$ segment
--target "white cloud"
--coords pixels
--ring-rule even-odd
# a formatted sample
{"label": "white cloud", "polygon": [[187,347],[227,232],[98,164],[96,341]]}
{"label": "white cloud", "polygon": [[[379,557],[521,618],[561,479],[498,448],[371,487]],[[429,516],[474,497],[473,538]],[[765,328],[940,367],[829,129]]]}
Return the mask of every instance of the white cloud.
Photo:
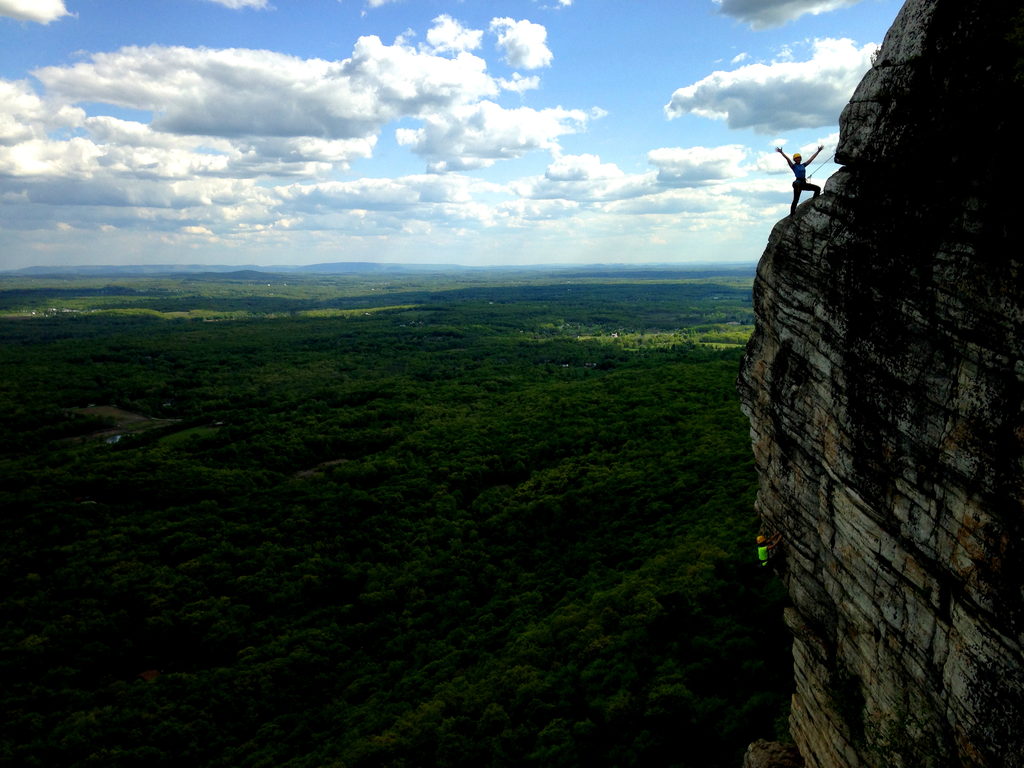
{"label": "white cloud", "polygon": [[709,118],[726,120],[729,128],[749,128],[762,133],[775,133],[800,128],[812,128],[837,124],[839,115],[866,70],[870,67],[870,55],[878,46],[870,43],[859,48],[850,39],[822,39],[813,41],[811,59],[802,62],[785,60],[764,64],[750,64],[731,71],[717,71],[694,84],[675,91],[664,110],[670,119],[690,113]]}
{"label": "white cloud", "polygon": [[573,4],[573,0],[554,0],[553,4],[546,3],[541,0],[532,0],[536,3],[542,3],[540,7],[546,10],[558,10],[571,7]]}
{"label": "white cloud", "polygon": [[624,198],[608,202],[601,208],[605,213],[632,216],[642,215],[649,216],[669,216],[674,218],[681,214],[705,214],[732,207],[733,202],[726,195],[691,188],[687,189],[660,190],[656,192]]}
{"label": "white cloud", "polygon": [[657,178],[660,183],[670,186],[695,186],[740,177],[746,174],[742,164],[746,158],[746,149],[739,144],[712,148],[701,147],[681,148],[662,148],[653,150],[648,153],[648,160],[658,171]]}
{"label": "white cloud", "polygon": [[513,67],[524,69],[534,69],[550,66],[554,56],[546,44],[547,32],[545,26],[525,20],[517,21],[511,18],[493,18],[489,29],[498,36],[498,45],[504,52],[505,61]]}
{"label": "white cloud", "polygon": [[427,116],[422,127],[417,129],[400,129],[395,133],[398,143],[412,148],[414,152],[430,161],[429,170],[440,172],[488,167],[498,160],[519,157],[533,150],[558,151],[558,136],[582,131],[593,115],[583,111],[558,108],[538,110],[525,107],[506,109],[490,101],[483,101],[475,104],[456,107],[446,112]]}
{"label": "white cloud", "polygon": [[208,0],[231,9],[253,8],[258,9],[269,8],[268,0]]}
{"label": "white cloud", "polygon": [[[205,218],[223,222],[235,216],[231,209],[241,206],[251,206],[262,200],[264,205],[273,201],[267,192],[249,180],[209,178],[183,179],[169,182],[161,179],[134,179],[128,185],[111,176],[96,177],[93,172],[95,166],[82,163],[83,173],[75,176],[69,157],[59,157],[62,176],[56,183],[47,179],[33,179],[23,187],[25,201],[36,204],[64,208],[64,219],[89,220],[97,215],[96,209],[114,207],[123,209],[112,223],[107,215],[103,221],[121,226],[148,225],[155,220],[194,218],[200,208]],[[68,156],[77,149],[73,144],[59,149]],[[78,212],[69,212],[69,207],[84,209]],[[153,209],[167,209],[162,214]]]}
{"label": "white cloud", "polygon": [[514,182],[511,187],[521,197],[536,200],[563,200],[581,203],[593,203],[638,197],[656,191],[655,174],[626,174],[614,164],[602,162],[595,154],[561,156],[551,163],[543,176]]}
{"label": "white cloud", "polygon": [[388,121],[403,116],[414,116],[495,94],[499,88],[486,71],[485,61],[465,52],[451,58],[430,55],[405,46],[386,46],[376,37],[362,37],[356,42],[352,57],[340,62],[301,58],[263,50],[233,49],[218,50],[155,46],[124,48],[116,52],[94,54],[90,60],[67,67],[46,67],[34,72],[50,92],[72,102],[98,102],[154,112],[153,129],[175,133],[231,137],[264,136],[345,139],[370,136]]}
{"label": "white cloud", "polygon": [[439,53],[469,51],[480,48],[484,31],[468,29],[462,26],[458,21],[447,15],[441,15],[434,19],[434,25],[427,33],[427,41],[432,51]]}
{"label": "white cloud", "polygon": [[779,26],[806,14],[817,15],[857,4],[861,0],[714,0],[720,7],[720,12],[749,24],[753,29],[760,29]]}
{"label": "white cloud", "polygon": [[62,0],[0,0],[0,16],[5,16],[24,21],[29,21],[47,24],[64,16],[71,15],[67,10]]}
{"label": "white cloud", "polygon": [[[155,45],[88,54],[72,65],[43,67],[32,73],[39,82],[0,80],[0,199],[4,199],[4,227],[10,230],[46,229],[58,220],[70,231],[98,230],[163,232],[174,237],[249,238],[284,228],[379,233],[488,227],[515,219],[507,203],[511,190],[455,173],[539,150],[559,154],[561,136],[582,131],[602,110],[506,108],[491,100],[503,91],[523,92],[539,86],[539,78],[513,73],[507,80],[491,77],[485,61],[469,52],[480,47],[483,31],[467,29],[450,17],[439,16],[418,48],[405,42],[412,34],[388,46],[373,36],[357,39],[350,57],[340,61],[301,58],[266,50],[193,48]],[[371,157],[383,127],[400,119],[420,122],[396,131],[399,142],[427,161],[432,174],[394,179],[329,180],[332,173],[349,169],[353,160]],[[525,24],[497,25],[509,55],[530,67],[548,61],[542,26]],[[135,120],[103,113],[105,104],[139,113]]]}
{"label": "white cloud", "polygon": [[[476,249],[486,259],[579,248],[579,258],[592,258],[611,241],[624,247],[646,240],[679,244],[677,232],[699,229],[704,221],[740,221],[750,200],[757,210],[788,207],[787,184],[779,191],[777,168],[748,165],[754,152],[737,147],[664,147],[648,152],[648,169],[631,173],[593,153],[567,153],[561,144],[606,114],[601,109],[511,107],[499,101],[540,87],[540,77],[530,73],[553,62],[542,25],[495,18],[487,30],[472,30],[442,14],[419,39],[412,30],[389,46],[376,37],[360,37],[348,58],[336,61],[303,58],[265,50],[193,48],[155,45],[79,55],[73,64],[36,69],[33,80],[0,81],[0,240],[5,252],[83,252],[170,253],[209,246],[206,258],[219,261],[233,247],[246,264],[263,257],[276,264],[281,248],[311,261],[335,259],[338,242],[344,242],[346,258],[415,258],[439,248]],[[355,162],[372,156],[385,129],[431,172],[380,178],[347,178]],[[546,171],[496,184],[468,172],[537,152],[551,154]],[[497,78],[479,53],[485,33],[497,36],[499,54],[519,70]],[[756,169],[772,182],[756,188],[746,176]]]}
{"label": "white cloud", "polygon": [[67,141],[56,142],[39,139],[31,139],[12,146],[0,148],[0,174],[12,177],[28,177],[37,176],[63,179],[90,178],[95,167],[95,160],[102,153],[93,143],[81,138],[73,138]]}
{"label": "white cloud", "polygon": [[749,172],[743,164],[747,157],[747,150],[738,144],[718,147],[666,148],[652,150],[647,156],[653,172],[627,174],[614,164],[602,162],[598,156],[589,154],[559,156],[549,165],[543,176],[514,182],[511,186],[522,198],[536,200],[561,200],[601,205],[607,212],[624,212],[669,213],[678,212],[681,200],[691,209],[695,200],[701,201],[697,207],[715,207],[714,199],[721,199],[726,181],[732,186]]}
{"label": "white cloud", "polygon": [[525,77],[517,72],[513,74],[511,79],[499,78],[497,82],[502,89],[521,94],[528,90],[533,90],[539,88],[540,82],[540,78],[536,76]]}
{"label": "white cloud", "polygon": [[14,81],[0,80],[0,145],[12,145],[28,139],[45,137],[48,131],[56,131],[76,127],[84,119],[85,113],[81,109],[41,99],[26,81]]}
{"label": "white cloud", "polygon": [[471,189],[490,186],[465,176],[425,174],[394,178],[365,178],[349,181],[331,181],[312,184],[295,184],[276,188],[275,193],[293,209],[300,208],[307,210],[321,209],[328,211],[343,209],[372,210],[407,210],[420,205],[461,204],[472,202],[473,197]]}
{"label": "white cloud", "polygon": [[311,184],[296,184],[274,188],[280,202],[274,214],[282,221],[289,221],[291,227],[318,230],[342,231],[352,234],[421,234],[463,231],[466,227],[477,230],[492,226],[504,215],[499,208],[480,199],[500,190],[499,186],[465,176],[449,175],[417,175],[394,178],[365,178],[349,181],[330,181]]}
{"label": "white cloud", "polygon": [[581,204],[575,201],[560,199],[515,199],[503,203],[498,207],[500,212],[510,217],[513,221],[528,222],[563,219],[577,214],[581,209]]}
{"label": "white cloud", "polygon": [[591,154],[564,155],[555,159],[547,168],[545,172],[545,178],[554,181],[578,181],[622,178],[626,174],[613,163],[602,163],[599,156]]}
{"label": "white cloud", "polygon": [[148,124],[103,115],[88,117],[78,107],[54,107],[17,84],[0,80],[0,170],[0,175],[25,178],[73,176],[176,179],[215,175],[248,178],[260,176],[319,175],[333,168],[346,168],[353,159],[370,157],[377,138],[373,136],[331,140],[314,137],[253,137],[242,139],[172,134],[153,130]]}

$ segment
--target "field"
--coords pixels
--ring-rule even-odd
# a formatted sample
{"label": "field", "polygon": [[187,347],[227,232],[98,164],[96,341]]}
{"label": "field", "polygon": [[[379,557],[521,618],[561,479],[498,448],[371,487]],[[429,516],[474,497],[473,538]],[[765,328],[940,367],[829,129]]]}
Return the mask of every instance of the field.
{"label": "field", "polygon": [[781,621],[783,592],[753,561],[755,484],[747,431],[732,384],[752,321],[749,273],[696,274],[667,270],[484,271],[455,274],[326,275],[241,273],[130,277],[0,277],[3,547],[3,762],[29,766],[736,766],[748,741],[776,735],[789,698],[788,642]]}

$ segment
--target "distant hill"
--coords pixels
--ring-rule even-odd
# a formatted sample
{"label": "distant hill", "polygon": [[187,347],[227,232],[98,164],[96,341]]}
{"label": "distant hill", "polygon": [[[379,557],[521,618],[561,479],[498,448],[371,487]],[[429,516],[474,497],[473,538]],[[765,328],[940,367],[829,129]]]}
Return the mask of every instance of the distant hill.
{"label": "distant hill", "polygon": [[334,262],[299,266],[285,265],[272,265],[268,266],[250,265],[165,264],[151,265],[86,265],[64,266],[36,266],[6,271],[7,273],[30,276],[55,275],[86,276],[147,276],[171,274],[176,275],[215,273],[243,277],[285,273],[330,274],[380,273],[385,272],[453,272],[470,270],[474,268],[448,264],[409,264],[362,262]]}
{"label": "distant hill", "polygon": [[198,278],[208,276],[218,279],[258,280],[274,274],[331,275],[430,273],[504,272],[563,272],[574,277],[626,277],[651,279],[676,277],[683,272],[688,278],[717,277],[724,275],[753,276],[756,265],[752,262],[748,264],[654,264],[645,265],[617,264],[575,265],[571,264],[506,266],[470,266],[451,264],[382,263],[355,261],[322,263],[298,266],[282,265],[210,265],[188,264],[37,266],[11,270],[0,270],[0,274],[24,276],[85,277],[123,277],[172,275],[177,277],[190,276]]}
{"label": "distant hill", "polygon": [[450,264],[415,264],[393,263],[359,262],[333,262],[313,264],[297,267],[283,268],[288,270],[305,273],[332,274],[371,273],[390,272],[461,272],[484,268]]}
{"label": "distant hill", "polygon": [[234,272],[250,270],[257,271],[262,269],[255,265],[240,266],[185,264],[161,264],[157,265],[76,265],[54,266],[35,266],[12,270],[2,270],[0,274],[13,274],[25,276],[58,276],[62,275],[75,276],[146,276],[170,274],[180,275],[193,273],[216,272]]}

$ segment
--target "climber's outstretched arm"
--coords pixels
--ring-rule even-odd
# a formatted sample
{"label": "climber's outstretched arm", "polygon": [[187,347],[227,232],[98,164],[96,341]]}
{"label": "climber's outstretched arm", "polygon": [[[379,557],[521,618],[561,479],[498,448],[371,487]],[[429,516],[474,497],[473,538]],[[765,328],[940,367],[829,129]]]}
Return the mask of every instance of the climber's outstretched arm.
{"label": "climber's outstretched arm", "polygon": [[784,158],[791,169],[793,168],[793,164],[789,157],[784,152],[781,147],[776,147],[776,151]]}

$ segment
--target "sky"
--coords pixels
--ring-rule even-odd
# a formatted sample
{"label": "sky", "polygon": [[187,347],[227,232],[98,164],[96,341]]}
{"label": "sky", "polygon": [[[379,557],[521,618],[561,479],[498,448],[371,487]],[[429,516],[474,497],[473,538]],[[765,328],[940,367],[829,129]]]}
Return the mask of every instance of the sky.
{"label": "sky", "polygon": [[197,264],[282,266],[347,261],[480,265],[752,263],[760,256],[773,223],[789,212],[792,174],[774,147],[809,156],[819,144],[825,148],[810,168],[814,184],[833,174],[839,116],[900,8],[903,0],[0,0],[0,270],[31,266]]}

